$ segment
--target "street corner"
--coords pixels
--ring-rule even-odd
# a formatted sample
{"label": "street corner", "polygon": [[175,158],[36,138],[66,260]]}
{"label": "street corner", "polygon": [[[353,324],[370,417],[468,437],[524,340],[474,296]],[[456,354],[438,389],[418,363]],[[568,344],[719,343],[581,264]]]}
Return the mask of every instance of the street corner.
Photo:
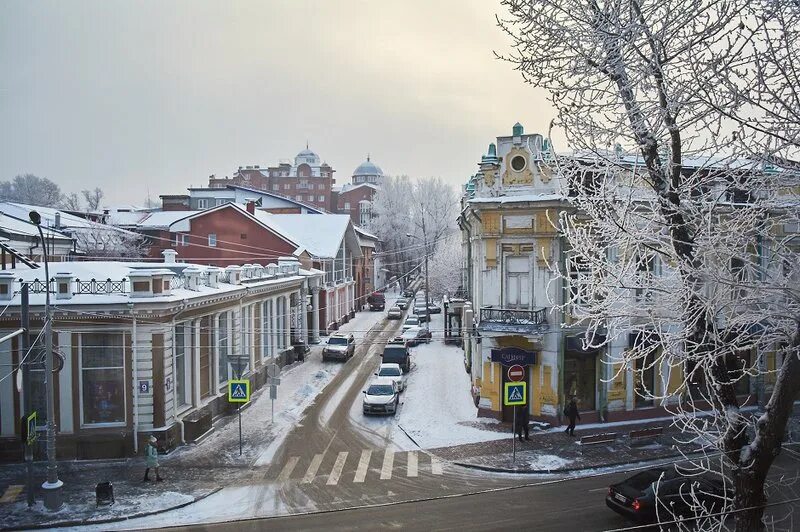
{"label": "street corner", "polygon": [[34,504],[29,507],[26,500],[25,484],[13,484],[2,488],[0,499],[0,530],[33,529],[100,524],[157,514],[184,507],[201,500],[221,489],[217,487],[193,488],[182,482],[174,483],[167,481],[159,483],[123,479],[110,482],[110,489],[97,490],[98,484],[81,482],[64,483],[71,488],[64,491],[64,503],[58,511],[52,511],[44,507],[41,493],[37,491]]}

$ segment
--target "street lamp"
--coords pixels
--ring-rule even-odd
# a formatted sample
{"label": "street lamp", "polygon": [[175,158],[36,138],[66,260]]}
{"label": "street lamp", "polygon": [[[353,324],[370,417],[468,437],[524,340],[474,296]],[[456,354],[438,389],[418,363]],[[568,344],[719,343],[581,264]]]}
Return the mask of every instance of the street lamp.
{"label": "street lamp", "polygon": [[47,401],[47,437],[46,441],[47,459],[47,481],[41,486],[44,490],[44,504],[47,509],[54,511],[60,509],[63,503],[63,496],[62,492],[63,482],[59,480],[56,459],[55,399],[53,382],[54,376],[52,351],[52,317],[51,313],[49,285],[50,280],[48,263],[47,246],[41,226],[41,215],[35,211],[30,211],[29,216],[32,223],[36,225],[40,236],[44,260],[45,278],[45,378]]}
{"label": "street lamp", "polygon": [[[424,218],[423,221],[423,237],[424,257],[425,263],[424,262],[425,273],[425,298],[426,320],[427,327],[430,329],[429,295],[428,268],[428,254],[427,241],[426,236],[424,230]],[[409,233],[406,233],[406,237],[419,239],[420,238]]]}

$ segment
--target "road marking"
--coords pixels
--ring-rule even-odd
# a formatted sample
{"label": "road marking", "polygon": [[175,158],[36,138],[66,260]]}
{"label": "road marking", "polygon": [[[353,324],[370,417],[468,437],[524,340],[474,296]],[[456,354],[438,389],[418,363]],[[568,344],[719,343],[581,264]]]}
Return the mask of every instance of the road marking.
{"label": "road marking", "polygon": [[372,452],[371,450],[362,450],[360,459],[354,479],[353,483],[362,483],[364,482]]}
{"label": "road marking", "polygon": [[0,503],[10,503],[14,502],[23,490],[25,485],[9,485],[8,487],[0,499]]}
{"label": "road marking", "polygon": [[443,475],[443,461],[435,457],[431,456],[431,473],[434,475]]}
{"label": "road marking", "polygon": [[277,479],[278,482],[286,482],[290,477],[299,460],[299,456],[292,456],[287,462],[283,468]]}
{"label": "road marking", "polygon": [[306,484],[311,483],[316,475],[323,458],[324,454],[316,454],[312,460],[301,482],[301,483]]}
{"label": "road marking", "polygon": [[336,485],[338,482],[345,464],[346,459],[348,455],[348,452],[340,452],[337,457],[336,461],[330,474],[327,481],[327,485]]}
{"label": "road marking", "polygon": [[418,477],[418,456],[417,451],[409,451],[407,457],[408,455],[407,468],[407,477]]}
{"label": "road marking", "polygon": [[391,479],[394,459],[394,453],[391,449],[386,449],[384,456],[383,464],[380,476],[380,479],[383,480]]}
{"label": "road marking", "polygon": [[609,489],[606,487],[602,487],[600,488],[596,488],[588,490],[588,492],[595,492],[606,491]]}

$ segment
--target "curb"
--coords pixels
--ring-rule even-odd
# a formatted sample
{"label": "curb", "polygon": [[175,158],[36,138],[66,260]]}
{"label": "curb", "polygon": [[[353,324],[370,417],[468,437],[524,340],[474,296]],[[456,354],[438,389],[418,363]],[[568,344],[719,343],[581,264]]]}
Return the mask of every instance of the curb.
{"label": "curb", "polygon": [[454,461],[453,464],[467,468],[491,472],[515,474],[548,474],[569,473],[592,470],[609,467],[614,467],[627,464],[646,464],[690,456],[678,453],[645,460],[639,460],[635,462],[630,462],[629,460],[605,463],[591,466],[579,467],[569,467],[554,469],[512,469],[500,467],[488,466],[466,462],[462,462]]}
{"label": "curb", "polygon": [[123,516],[106,518],[93,520],[88,518],[87,519],[44,523],[43,524],[25,525],[18,527],[0,528],[1,531],[24,530],[39,530],[43,529],[97,525],[118,522],[150,516],[174,510],[183,508],[200,501],[222,490],[222,487],[217,487],[207,493],[189,501],[173,506],[161,509]]}

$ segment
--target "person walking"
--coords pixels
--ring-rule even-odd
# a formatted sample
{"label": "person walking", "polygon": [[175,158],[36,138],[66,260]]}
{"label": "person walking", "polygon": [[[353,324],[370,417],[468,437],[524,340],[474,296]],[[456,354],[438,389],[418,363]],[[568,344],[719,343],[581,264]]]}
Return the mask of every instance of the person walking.
{"label": "person walking", "polygon": [[516,432],[520,441],[522,441],[522,437],[523,431],[525,436],[525,440],[530,440],[529,435],[529,414],[528,407],[529,406],[525,405],[517,409],[516,418]]}
{"label": "person walking", "polygon": [[160,477],[159,470],[157,440],[154,436],[151,435],[145,450],[146,458],[146,469],[143,480],[145,482],[150,480],[149,475],[150,468],[155,468],[156,481],[163,481],[163,477]]}
{"label": "person walking", "polygon": [[574,436],[574,431],[576,424],[576,419],[580,421],[580,415],[579,415],[575,397],[572,397],[569,402],[564,411],[564,415],[569,419],[569,424],[564,432],[571,436]]}

